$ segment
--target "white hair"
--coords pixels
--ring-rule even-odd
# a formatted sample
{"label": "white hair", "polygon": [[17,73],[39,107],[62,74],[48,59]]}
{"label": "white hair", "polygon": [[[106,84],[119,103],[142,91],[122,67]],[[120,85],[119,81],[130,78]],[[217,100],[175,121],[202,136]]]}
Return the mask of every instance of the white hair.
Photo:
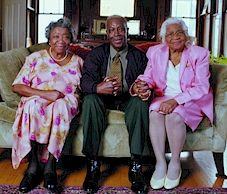
{"label": "white hair", "polygon": [[115,18],[120,18],[123,22],[123,26],[124,24],[126,31],[127,29],[127,19],[119,15],[110,15],[112,16],[108,16],[106,20],[107,24],[108,22],[108,21]]}
{"label": "white hair", "polygon": [[180,26],[184,32],[184,33],[186,36],[187,40],[185,44],[186,47],[190,47],[190,46],[195,44],[195,37],[191,36],[189,36],[188,32],[188,28],[184,21],[181,19],[175,17],[171,17],[169,18],[163,22],[163,23],[160,30],[159,35],[162,41],[162,43],[166,43],[165,34],[166,36],[166,30],[169,25],[176,24]]}

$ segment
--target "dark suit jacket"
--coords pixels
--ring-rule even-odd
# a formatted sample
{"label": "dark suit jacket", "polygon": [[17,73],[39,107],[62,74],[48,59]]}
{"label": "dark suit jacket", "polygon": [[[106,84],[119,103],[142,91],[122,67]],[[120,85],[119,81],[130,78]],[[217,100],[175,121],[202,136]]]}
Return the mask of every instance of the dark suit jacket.
{"label": "dark suit jacket", "polygon": [[[81,87],[84,94],[87,95],[85,94],[97,93],[96,90],[98,84],[101,83],[106,76],[107,67],[108,63],[108,59],[110,54],[110,43],[105,43],[95,48],[89,53],[84,62],[83,68],[82,70]],[[128,44],[128,51],[127,58],[128,62],[126,72],[125,78],[129,88],[139,75],[143,73],[146,67],[147,63],[147,61],[146,54],[132,45]]]}

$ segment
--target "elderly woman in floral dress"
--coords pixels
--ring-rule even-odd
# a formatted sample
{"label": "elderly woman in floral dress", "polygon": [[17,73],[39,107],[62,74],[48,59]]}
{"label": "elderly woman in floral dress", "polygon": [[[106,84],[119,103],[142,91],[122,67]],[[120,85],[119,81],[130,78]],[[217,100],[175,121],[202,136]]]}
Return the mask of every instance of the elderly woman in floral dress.
{"label": "elderly woman in floral dress", "polygon": [[44,187],[56,191],[57,185],[56,164],[62,151],[66,137],[70,127],[70,123],[73,118],[78,112],[78,106],[80,102],[78,93],[81,75],[81,69],[83,65],[83,60],[79,57],[68,51],[69,46],[73,41],[75,36],[75,32],[70,21],[66,18],[62,18],[55,22],[51,22],[46,28],[46,35],[50,48],[35,52],[28,56],[21,70],[13,83],[12,90],[22,96],[19,103],[15,121],[13,125],[13,138],[12,161],[13,166],[16,170],[23,159],[29,154],[29,162],[28,167],[19,187],[20,192],[25,193],[33,189],[39,182],[41,163],[44,163]]}

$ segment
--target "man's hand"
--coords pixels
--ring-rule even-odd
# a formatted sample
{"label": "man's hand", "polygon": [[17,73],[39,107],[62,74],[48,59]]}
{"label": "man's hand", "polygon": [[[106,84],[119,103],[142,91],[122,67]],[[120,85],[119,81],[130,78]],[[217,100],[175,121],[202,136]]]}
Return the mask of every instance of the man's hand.
{"label": "man's hand", "polygon": [[133,87],[133,92],[136,94],[144,101],[148,100],[150,96],[151,92],[147,83],[146,82],[139,79],[138,78],[135,82],[135,83]]}
{"label": "man's hand", "polygon": [[117,95],[117,94],[121,88],[122,87],[120,83],[118,82],[116,77],[105,77],[103,81],[104,82],[99,83],[97,86],[97,93],[99,94],[112,95],[110,94],[116,95]]}
{"label": "man's hand", "polygon": [[167,114],[172,113],[173,111],[178,105],[177,101],[174,99],[170,99],[166,101],[165,101],[160,104],[159,111],[164,113]]}

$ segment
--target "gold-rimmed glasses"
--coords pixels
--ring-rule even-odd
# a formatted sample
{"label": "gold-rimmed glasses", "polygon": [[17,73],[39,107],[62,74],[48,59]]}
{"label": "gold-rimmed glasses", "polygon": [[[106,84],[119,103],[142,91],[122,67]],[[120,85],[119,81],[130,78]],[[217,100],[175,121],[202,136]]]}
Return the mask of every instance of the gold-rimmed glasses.
{"label": "gold-rimmed glasses", "polygon": [[184,35],[184,31],[180,30],[179,30],[175,32],[170,32],[165,34],[166,37],[170,39],[174,38],[175,36],[178,37],[182,37]]}

